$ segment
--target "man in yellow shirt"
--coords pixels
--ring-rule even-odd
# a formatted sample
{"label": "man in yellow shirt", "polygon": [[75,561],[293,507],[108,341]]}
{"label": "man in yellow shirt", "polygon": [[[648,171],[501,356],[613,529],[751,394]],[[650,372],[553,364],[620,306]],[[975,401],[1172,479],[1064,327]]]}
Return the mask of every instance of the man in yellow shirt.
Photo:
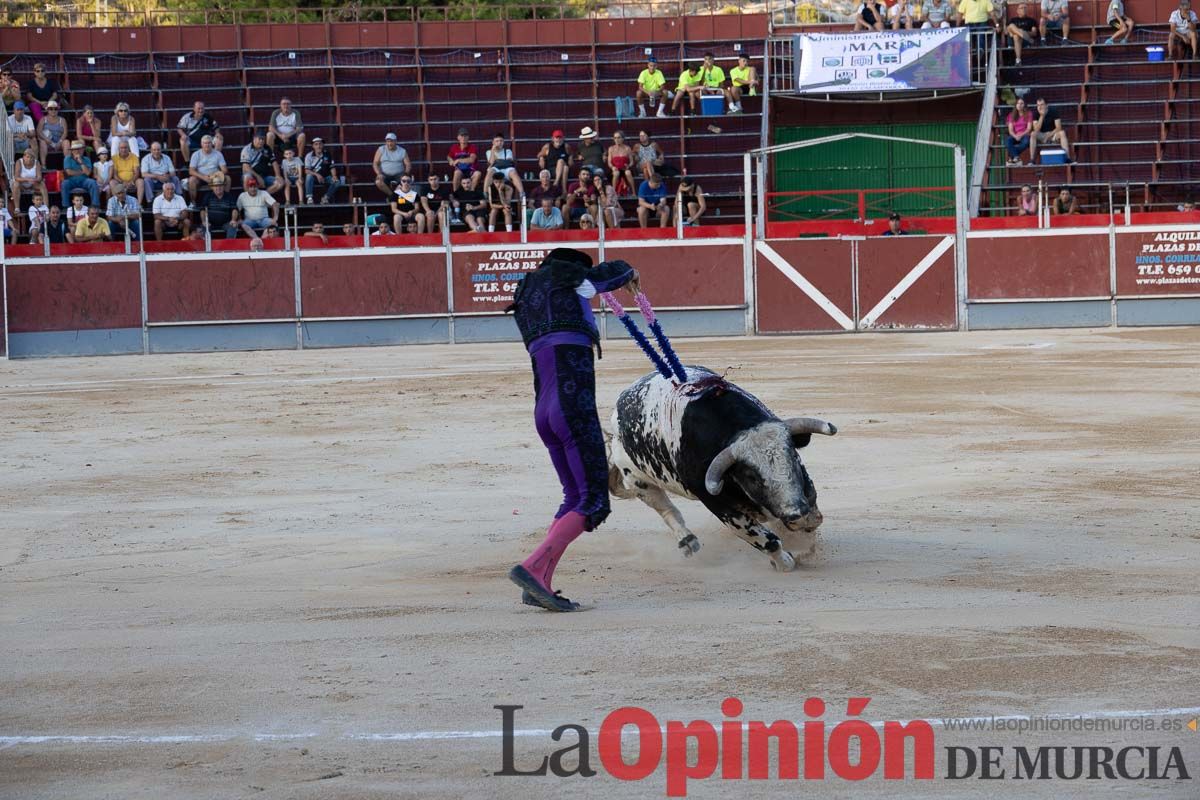
{"label": "man in yellow shirt", "polygon": [[697,100],[704,88],[700,65],[693,63],[686,68],[680,77],[672,107],[672,113],[676,112],[683,99],[687,98],[689,102],[691,111],[695,112],[697,105]]}
{"label": "man in yellow shirt", "polygon": [[957,7],[960,23],[964,23],[971,28],[983,28],[995,25],[997,21],[996,12],[991,0],[960,0]]}
{"label": "man in yellow shirt", "polygon": [[116,195],[116,186],[123,185],[130,188],[136,185],[136,198],[140,207],[143,201],[144,183],[140,175],[140,163],[138,157],[132,153],[128,141],[122,139],[118,145],[118,152],[113,158],[113,177],[110,183],[110,194]]}
{"label": "man in yellow shirt", "polygon": [[657,69],[657,62],[655,56],[649,56],[646,68],[639,74],[638,79],[637,101],[639,106],[639,117],[647,117],[646,103],[647,99],[652,106],[657,106],[656,117],[666,117],[665,104],[661,98],[666,81],[664,73]]}
{"label": "man in yellow shirt", "polygon": [[749,57],[743,53],[738,55],[738,65],[730,70],[731,85],[729,89],[729,111],[735,114],[742,111],[741,99],[744,92],[752,96],[756,96],[756,87],[758,80],[755,67],[749,65]]}
{"label": "man in yellow shirt", "polygon": [[88,208],[87,217],[79,220],[74,231],[74,242],[79,243],[106,240],[111,240],[111,231],[107,221],[99,217],[99,209],[94,206]]}

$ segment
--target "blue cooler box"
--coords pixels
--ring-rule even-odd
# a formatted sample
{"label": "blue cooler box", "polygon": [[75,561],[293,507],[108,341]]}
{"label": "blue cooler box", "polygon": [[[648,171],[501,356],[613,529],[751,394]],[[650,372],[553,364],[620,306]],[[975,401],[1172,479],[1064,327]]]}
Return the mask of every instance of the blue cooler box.
{"label": "blue cooler box", "polygon": [[1063,149],[1055,147],[1050,147],[1039,150],[1040,160],[1042,164],[1051,165],[1061,165],[1067,163],[1066,154]]}
{"label": "blue cooler box", "polygon": [[701,114],[704,116],[718,116],[723,114],[725,109],[724,98],[722,95],[701,95]]}

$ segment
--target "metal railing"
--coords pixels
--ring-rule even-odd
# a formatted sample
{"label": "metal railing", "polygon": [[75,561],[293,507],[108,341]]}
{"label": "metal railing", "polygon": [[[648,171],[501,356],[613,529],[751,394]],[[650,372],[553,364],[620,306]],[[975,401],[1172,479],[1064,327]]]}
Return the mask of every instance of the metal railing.
{"label": "metal railing", "polygon": [[992,35],[987,57],[986,80],[979,118],[971,172],[969,199],[971,217],[978,216],[981,197],[981,190],[984,178],[987,173],[990,150],[991,132],[991,122],[996,102],[998,69],[999,65],[997,43],[997,37]]}

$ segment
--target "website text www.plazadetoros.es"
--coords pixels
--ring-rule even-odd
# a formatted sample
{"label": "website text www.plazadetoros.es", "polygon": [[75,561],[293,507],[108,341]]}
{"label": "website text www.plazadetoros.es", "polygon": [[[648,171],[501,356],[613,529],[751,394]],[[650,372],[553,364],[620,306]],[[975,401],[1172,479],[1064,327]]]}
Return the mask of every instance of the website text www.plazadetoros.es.
{"label": "website text www.plazadetoros.es", "polygon": [[[1196,723],[1179,714],[1165,718],[1122,714],[1120,718],[1099,718],[1095,715],[1012,716],[873,722],[861,718],[871,698],[849,698],[845,705],[846,720],[826,720],[827,703],[813,696],[803,703],[804,720],[745,720],[742,701],[729,696],[720,705],[721,720],[664,721],[646,709],[629,705],[611,711],[593,733],[581,724],[562,724],[550,731],[530,731],[517,728],[522,705],[495,705],[502,718],[501,768],[492,774],[505,777],[589,778],[604,775],[624,782],[662,780],[654,777],[662,769],[666,797],[686,797],[690,781],[818,781],[852,783],[880,777],[885,780],[1010,780],[1114,782],[1150,781],[1158,783],[1193,780],[1191,766],[1185,762],[1181,747],[1168,741],[1134,745],[1098,744],[1001,745],[997,744],[937,746],[938,732],[961,734],[1036,734],[1040,735],[1126,732],[1174,738],[1194,732]],[[545,737],[547,742],[538,755],[516,755],[515,738]]]}

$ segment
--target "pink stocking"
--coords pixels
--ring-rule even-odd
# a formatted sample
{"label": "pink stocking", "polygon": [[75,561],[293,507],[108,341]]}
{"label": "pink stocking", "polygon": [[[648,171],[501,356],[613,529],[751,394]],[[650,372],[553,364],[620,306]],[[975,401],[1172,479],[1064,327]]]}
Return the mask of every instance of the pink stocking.
{"label": "pink stocking", "polygon": [[551,581],[555,568],[568,546],[585,531],[586,517],[572,510],[552,524],[544,541],[522,564],[545,588],[552,591]]}

